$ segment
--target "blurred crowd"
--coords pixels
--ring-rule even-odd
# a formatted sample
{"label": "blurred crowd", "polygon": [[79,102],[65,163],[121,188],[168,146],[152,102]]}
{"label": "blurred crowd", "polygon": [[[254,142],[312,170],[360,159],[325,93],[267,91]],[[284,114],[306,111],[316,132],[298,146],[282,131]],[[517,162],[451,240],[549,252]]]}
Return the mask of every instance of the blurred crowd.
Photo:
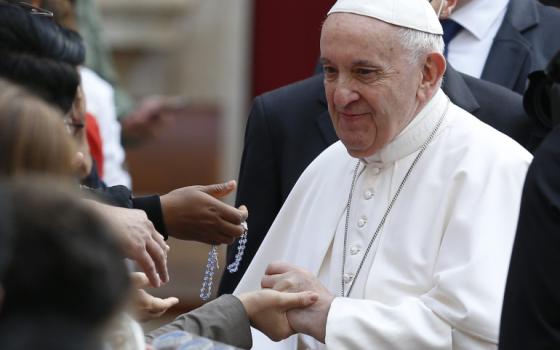
{"label": "blurred crowd", "polygon": [[[558,39],[542,44],[542,32],[531,34],[532,45],[522,43],[527,55],[515,48],[500,21],[487,26],[492,38],[475,48],[469,47],[478,25],[452,13],[470,2],[429,0],[434,11],[425,16],[437,25],[419,23],[420,31],[439,36],[441,19],[445,53],[432,53],[424,70],[409,77],[421,76],[420,88],[428,96],[409,121],[393,125],[395,118],[379,127],[382,140],[361,153],[360,137],[350,137],[355,130],[336,123],[360,114],[341,110],[340,105],[362,102],[357,85],[338,87],[336,60],[347,52],[333,27],[355,34],[342,16],[357,15],[344,6],[363,8],[354,0],[339,0],[340,8],[324,28],[328,39],[321,49],[337,59],[322,58],[316,76],[256,98],[248,123],[235,207],[220,200],[237,189],[237,181],[179,188],[162,195],[134,196],[124,162],[124,142],[142,142],[156,135],[165,120],[165,111],[180,107],[176,98],[153,96],[134,104],[118,85],[99,36],[100,20],[92,0],[0,0],[0,348],[4,350],[31,349],[154,349],[149,343],[176,330],[186,331],[246,349],[253,345],[251,326],[275,341],[303,332],[314,339],[297,338],[300,348],[320,348],[337,334],[327,327],[327,316],[343,314],[341,325],[356,323],[366,339],[383,339],[383,334],[409,335],[421,350],[430,342],[407,327],[406,322],[384,323],[356,315],[362,306],[336,304],[334,286],[342,286],[342,299],[348,299],[353,282],[366,259],[377,233],[367,249],[347,247],[347,240],[357,239],[348,223],[356,217],[359,229],[367,225],[368,217],[351,214],[352,193],[364,177],[378,175],[387,165],[379,166],[374,175],[367,172],[385,160],[375,156],[400,136],[406,125],[428,105],[436,110],[448,102],[456,115],[479,118],[484,124],[466,123],[464,140],[451,139],[441,154],[457,148],[480,155],[459,172],[486,172],[482,186],[465,187],[454,197],[440,187],[446,181],[463,187],[462,176],[449,180],[439,171],[426,192],[450,206],[444,215],[451,228],[456,218],[468,242],[462,248],[475,255],[461,264],[473,269],[468,279],[453,267],[459,254],[443,242],[449,227],[442,228],[441,241],[434,239],[434,261],[451,266],[452,286],[433,299],[451,309],[448,295],[462,299],[452,288],[479,291],[455,303],[465,306],[478,298],[500,309],[511,251],[515,236],[516,214],[526,209],[521,198],[523,182],[532,155],[550,132],[550,125],[540,125],[524,112],[522,99],[529,73],[543,68],[560,48]],[[229,244],[228,263],[237,263],[240,271],[222,277],[220,297],[145,335],[140,322],[157,319],[180,301],[176,297],[157,298],[144,289],[159,288],[170,280],[167,264],[168,237],[216,245]],[[326,149],[327,155],[341,143],[348,147],[335,156],[358,158],[348,200],[347,192],[331,201],[320,197],[343,186],[333,179],[326,188],[321,181],[336,175],[335,161],[313,161]],[[473,342],[485,343],[479,349],[496,348],[498,339],[480,338],[452,324],[457,314],[449,310],[449,320],[422,304],[419,319],[426,320],[426,329],[441,323]],[[472,236],[495,226],[479,224],[478,218],[486,215],[496,218],[496,230],[501,232],[495,252],[504,260],[482,253],[492,242],[490,233],[483,244]],[[536,22],[522,30],[556,22],[560,14],[534,2]],[[481,215],[463,222],[458,197],[482,191],[467,212]],[[343,245],[342,280],[329,276],[335,253]],[[410,84],[404,83],[387,100],[387,110],[396,109]],[[351,256],[364,254],[356,274],[345,273],[346,250]],[[331,223],[324,231],[332,232],[332,241],[313,240],[318,221]],[[406,288],[390,282],[387,290],[405,288],[408,299],[421,300],[416,284]],[[511,271],[505,306],[521,305],[507,298],[517,291]],[[383,271],[398,270],[399,261],[408,272],[407,258],[398,256]],[[359,21],[379,20],[376,9],[365,8]],[[381,318],[393,315],[382,305],[366,305]],[[481,160],[500,154],[513,159],[506,165]],[[495,15],[497,19],[509,21],[507,0]],[[391,24],[406,27],[412,21],[404,9],[402,18]],[[496,262],[499,268],[485,269],[477,263],[486,259]],[[364,187],[364,208],[377,193]],[[442,279],[426,274],[440,288],[449,272],[443,268]],[[438,132],[439,121],[410,170]],[[339,326],[340,344],[355,349]],[[402,188],[399,188],[378,229],[382,228]],[[274,263],[276,258],[317,271]],[[360,282],[362,297],[351,300],[368,299],[366,282]],[[494,201],[505,192],[507,196],[498,209]],[[467,144],[483,138],[490,146]],[[413,221],[412,209],[398,207]],[[475,279],[488,272],[487,285]],[[422,234],[422,228],[396,231]],[[393,343],[379,349],[405,349]],[[502,334],[515,333],[517,323]],[[325,257],[315,253],[323,246]],[[409,237],[398,242],[404,248]],[[422,194],[424,182],[415,191]],[[483,51],[485,60],[476,60]]]}

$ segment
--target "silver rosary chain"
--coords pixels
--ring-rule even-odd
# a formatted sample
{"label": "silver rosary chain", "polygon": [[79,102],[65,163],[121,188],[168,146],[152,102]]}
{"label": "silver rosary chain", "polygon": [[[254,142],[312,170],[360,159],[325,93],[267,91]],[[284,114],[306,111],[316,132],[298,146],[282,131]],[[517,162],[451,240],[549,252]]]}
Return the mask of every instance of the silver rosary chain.
{"label": "silver rosary chain", "polygon": [[422,145],[419,152],[413,161],[400,184],[396,192],[388,206],[370,241],[353,278],[347,293],[345,293],[345,284],[344,279],[348,232],[349,219],[350,215],[350,209],[354,190],[356,183],[360,161],[357,162],[347,203],[346,210],[346,218],[344,232],[344,238],[341,285],[341,297],[348,297],[353,289],[355,282],[375,241],[395,203],[404,186],[412,171],[439,129],[449,108],[449,101],[448,99],[446,108],[436,125],[427,139]]}
{"label": "silver rosary chain", "polygon": [[[218,249],[218,245],[212,245],[208,255],[207,263],[203,277],[203,280],[200,292],[200,298],[204,301],[208,300],[212,294],[212,289],[215,271],[219,268]],[[241,223],[241,225],[244,230],[238,241],[237,253],[233,262],[226,267],[229,273],[234,273],[238,271],[240,263],[243,257],[247,242],[248,228],[246,221]]]}

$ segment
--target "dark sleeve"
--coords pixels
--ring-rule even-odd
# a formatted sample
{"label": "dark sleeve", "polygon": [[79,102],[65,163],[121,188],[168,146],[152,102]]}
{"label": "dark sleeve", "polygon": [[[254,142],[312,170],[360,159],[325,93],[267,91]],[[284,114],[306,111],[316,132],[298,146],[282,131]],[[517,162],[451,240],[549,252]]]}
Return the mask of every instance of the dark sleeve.
{"label": "dark sleeve", "polygon": [[164,238],[166,240],[168,239],[168,235],[166,229],[163,217],[162,209],[161,205],[160,196],[156,195],[137,197],[132,198],[132,208],[139,209],[145,211],[148,217],[153,224],[155,228]]}
{"label": "dark sleeve", "polygon": [[509,90],[503,87],[489,82],[471,77],[465,74],[463,78],[480,105],[479,109],[473,113],[477,118],[510,137],[530,151],[532,153],[540,141],[542,141],[542,136],[539,140],[536,134],[536,125],[533,121],[526,113],[523,106],[523,97],[519,94]]}
{"label": "dark sleeve", "polygon": [[81,184],[88,187],[93,188],[107,188],[106,184],[102,181],[98,173],[96,162],[96,161],[92,159],[92,168],[89,175],[81,180]]}
{"label": "dark sleeve", "polygon": [[252,346],[252,339],[249,320],[242,303],[237,298],[232,295],[224,295],[188,313],[181,315],[172,322],[146,334],[146,340],[150,344],[154,338],[160,335],[177,330],[181,330],[208,338],[244,349],[250,349]]}
{"label": "dark sleeve", "polygon": [[[268,114],[262,95],[256,98],[253,104],[246,128],[244,145],[238,182],[238,190],[236,198],[236,206],[246,205],[250,214],[247,220],[248,228],[248,240],[243,258],[240,263],[239,270],[233,274],[226,271],[223,276],[219,288],[218,295],[232,293],[252,260],[276,216],[282,204],[279,179],[280,173],[277,162],[280,157],[275,153],[278,148],[277,143],[282,141],[274,140],[272,131],[269,122],[272,118]],[[228,246],[227,259],[228,264],[233,261],[237,252],[237,243]]]}
{"label": "dark sleeve", "polygon": [[517,232],[514,244],[506,287],[502,314],[499,346],[500,350],[560,349],[560,276],[558,272],[560,267],[560,129],[556,128],[543,142],[536,152],[535,157],[529,169],[524,186]]}
{"label": "dark sleeve", "polygon": [[153,224],[156,230],[166,239],[168,238],[163,216],[160,199],[159,195],[154,195],[138,197],[133,197],[131,190],[125,186],[117,185],[117,186],[93,188],[85,186],[81,187],[83,192],[104,203],[115,206],[132,209],[132,208],[142,210],[145,212],[148,218]]}

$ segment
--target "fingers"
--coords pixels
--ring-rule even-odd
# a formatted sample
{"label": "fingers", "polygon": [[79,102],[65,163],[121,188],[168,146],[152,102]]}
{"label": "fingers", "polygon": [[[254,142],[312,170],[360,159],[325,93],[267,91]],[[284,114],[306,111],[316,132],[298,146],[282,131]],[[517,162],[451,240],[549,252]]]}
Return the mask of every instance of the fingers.
{"label": "fingers", "polygon": [[269,288],[277,291],[284,292],[299,292],[303,291],[303,290],[300,284],[296,283],[297,281],[290,276],[286,274],[281,275],[265,276],[261,281],[261,288]]}
{"label": "fingers", "polygon": [[305,292],[291,293],[282,293],[281,296],[282,300],[281,301],[281,306],[286,310],[297,308],[304,308],[314,304],[319,298],[319,296],[317,293],[309,291],[303,291]]}
{"label": "fingers", "polygon": [[136,289],[147,287],[151,284],[148,278],[145,273],[139,272],[134,272],[130,274],[130,276],[131,282],[134,288],[138,288]]}
{"label": "fingers", "polygon": [[291,271],[300,269],[296,266],[285,262],[273,262],[268,265],[265,274],[268,275],[282,274]]}
{"label": "fingers", "polygon": [[245,221],[248,216],[248,212],[246,207],[242,206],[238,209],[222,202],[218,201],[215,205],[217,211],[220,217],[226,221],[236,225],[240,225],[241,223]]}
{"label": "fingers", "polygon": [[236,187],[236,183],[235,179],[224,183],[204,186],[201,186],[201,191],[211,195],[216,198],[220,198],[224,197],[232,192]]}
{"label": "fingers", "polygon": [[169,277],[167,267],[167,251],[161,248],[161,246],[157,244],[155,240],[149,240],[146,244],[146,249],[148,253],[154,261],[155,267],[161,281],[161,282],[166,283],[169,281]]}
{"label": "fingers", "polygon": [[245,222],[247,220],[249,213],[247,207],[245,205],[241,205],[238,209],[241,213],[242,217],[241,218],[242,222]]}
{"label": "fingers", "polygon": [[167,253],[170,249],[170,248],[167,244],[163,238],[163,236],[153,228],[153,229],[151,232],[152,239],[154,239],[159,246]]}
{"label": "fingers", "polygon": [[245,229],[239,224],[234,224],[224,221],[220,223],[219,231],[220,235],[216,235],[215,239],[222,240],[220,243],[230,244],[234,243],[235,239],[239,237],[244,233]]}
{"label": "fingers", "polygon": [[136,261],[140,267],[145,273],[150,282],[151,285],[156,288],[161,286],[161,281],[159,276],[157,272],[155,264],[150,255],[147,251],[143,251],[139,256],[135,258]]}
{"label": "fingers", "polygon": [[170,248],[166,243],[162,235],[158,233],[151,223],[151,228],[150,232],[151,236],[151,240],[147,242],[147,247],[148,252],[154,259],[158,273],[162,281],[166,284],[169,280],[169,277],[167,267],[167,254]]}
{"label": "fingers", "polygon": [[149,294],[145,291],[140,288],[137,292],[137,298],[136,296],[137,303],[137,307],[136,311],[139,319],[144,321],[155,318],[159,317],[164,314],[167,310],[177,304],[179,301],[176,297],[171,297],[164,299],[158,298],[153,296]]}
{"label": "fingers", "polygon": [[274,275],[265,275],[261,280],[261,288],[265,288],[276,289],[275,286],[277,284],[285,278],[286,277],[282,274],[278,274]]}
{"label": "fingers", "polygon": [[149,297],[151,297],[149,301],[148,308],[149,312],[153,314],[160,315],[164,313],[170,308],[178,303],[179,301],[178,299],[174,297],[170,297],[165,299],[158,298],[151,296]]}

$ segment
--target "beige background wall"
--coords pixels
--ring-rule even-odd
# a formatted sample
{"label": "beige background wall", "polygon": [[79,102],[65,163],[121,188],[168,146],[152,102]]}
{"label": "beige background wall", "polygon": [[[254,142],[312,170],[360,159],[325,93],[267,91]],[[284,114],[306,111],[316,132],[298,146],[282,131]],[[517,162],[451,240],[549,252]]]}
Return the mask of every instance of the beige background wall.
{"label": "beige background wall", "polygon": [[[214,173],[195,180],[208,183],[236,178],[241,155],[243,131],[248,110],[250,73],[250,37],[252,1],[246,0],[97,0],[105,22],[105,38],[112,51],[122,84],[136,98],[154,94],[176,95],[182,97],[192,106],[176,128],[186,128],[185,137],[191,134],[189,142],[213,142],[202,149],[216,149],[203,157],[193,157],[196,164],[187,164],[188,172],[196,172],[198,168],[215,169]],[[171,240],[172,250],[169,260],[172,282],[153,293],[164,296],[178,296],[186,307],[200,302],[198,297],[202,275],[209,246]],[[151,179],[143,179],[139,182],[134,179],[150,174],[149,164],[139,164],[135,159],[132,175],[134,183],[146,183]],[[192,152],[196,147],[183,150],[175,144],[169,152],[176,163],[187,162],[189,157],[181,157],[187,152]],[[155,149],[158,139],[144,148],[134,149],[129,153],[137,159]],[[205,113],[215,119],[211,131],[203,120]],[[175,169],[158,169],[162,177]],[[180,186],[193,184],[186,180]],[[205,112],[199,113],[200,105]],[[175,130],[168,130],[166,136]]]}

